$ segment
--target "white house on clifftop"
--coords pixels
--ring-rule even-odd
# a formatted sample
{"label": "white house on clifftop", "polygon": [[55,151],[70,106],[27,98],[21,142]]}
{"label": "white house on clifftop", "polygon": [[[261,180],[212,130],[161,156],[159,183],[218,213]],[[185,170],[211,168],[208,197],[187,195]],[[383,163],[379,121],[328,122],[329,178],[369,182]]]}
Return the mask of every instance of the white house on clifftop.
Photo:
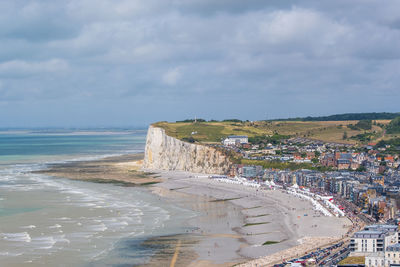
{"label": "white house on clifftop", "polygon": [[248,136],[239,136],[231,135],[233,136],[229,136],[224,140],[223,141],[223,145],[227,146],[232,145],[243,144],[247,144],[248,142]]}

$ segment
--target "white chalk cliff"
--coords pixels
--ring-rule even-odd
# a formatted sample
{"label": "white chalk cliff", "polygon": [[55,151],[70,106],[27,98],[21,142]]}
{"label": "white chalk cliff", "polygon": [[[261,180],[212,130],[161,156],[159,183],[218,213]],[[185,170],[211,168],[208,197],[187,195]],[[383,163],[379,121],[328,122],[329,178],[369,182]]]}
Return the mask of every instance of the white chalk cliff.
{"label": "white chalk cliff", "polygon": [[197,173],[220,174],[226,174],[230,168],[231,164],[228,157],[221,152],[212,147],[184,142],[175,138],[166,135],[165,130],[158,127],[150,126],[148,130],[145,149],[145,155],[143,168],[149,170],[176,170],[193,172]]}

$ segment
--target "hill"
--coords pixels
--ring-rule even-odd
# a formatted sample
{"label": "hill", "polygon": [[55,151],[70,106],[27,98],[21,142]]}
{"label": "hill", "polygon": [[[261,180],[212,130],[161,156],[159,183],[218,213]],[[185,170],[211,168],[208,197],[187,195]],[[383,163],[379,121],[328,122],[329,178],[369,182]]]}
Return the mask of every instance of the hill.
{"label": "hill", "polygon": [[191,121],[170,123],[168,122],[160,122],[153,124],[154,126],[164,128],[167,135],[189,142],[208,143],[220,143],[222,139],[229,135],[246,135],[250,137],[281,135],[292,137],[298,137],[328,142],[332,142],[352,144],[357,144],[381,140],[384,134],[384,129],[385,125],[389,124],[390,120],[380,120],[375,123],[366,125],[369,127],[362,127],[365,123],[360,123],[356,121],[256,121],[254,122],[233,120],[227,121],[205,121],[197,122]]}
{"label": "hill", "polygon": [[394,113],[382,112],[378,113],[374,112],[375,113],[352,113],[338,114],[326,116],[312,117],[303,117],[295,118],[281,119],[277,119],[277,121],[339,121],[360,120],[390,120],[400,116],[400,113]]}

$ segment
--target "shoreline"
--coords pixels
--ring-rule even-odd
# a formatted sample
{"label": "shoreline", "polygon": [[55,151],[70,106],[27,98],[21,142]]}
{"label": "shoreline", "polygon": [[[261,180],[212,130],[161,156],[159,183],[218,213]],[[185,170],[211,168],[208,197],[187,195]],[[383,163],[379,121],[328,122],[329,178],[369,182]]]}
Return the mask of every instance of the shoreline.
{"label": "shoreline", "polygon": [[[197,216],[188,220],[182,228],[194,229],[178,235],[165,235],[153,237],[143,242],[146,247],[151,243],[156,244],[161,247],[145,266],[161,266],[170,265],[177,242],[181,243],[177,259],[174,266],[183,266],[200,267],[211,266],[220,267],[231,266],[240,262],[235,253],[235,249],[226,254],[227,250],[215,255],[209,248],[215,249],[216,247],[222,249],[228,246],[226,240],[233,241],[239,249],[241,243],[237,241],[241,238],[235,231],[225,231],[227,221],[234,226],[242,226],[242,219],[236,206],[231,203],[214,202],[210,199],[198,195],[195,199],[192,195],[172,190],[166,190],[161,195],[153,190],[162,189],[159,185],[166,180],[156,172],[144,172],[140,171],[143,154],[135,154],[131,155],[113,156],[96,160],[75,161],[63,163],[49,164],[46,169],[31,172],[53,177],[55,179],[68,179],[99,183],[107,183],[129,187],[140,187],[152,194],[157,195],[164,201],[197,212]],[[223,215],[227,210],[235,215],[229,216]],[[216,225],[220,225],[218,229],[214,229]],[[200,249],[196,249],[201,242]],[[221,255],[229,255],[222,258]],[[200,258],[199,254],[205,256]],[[213,224],[209,225],[212,220]]]}
{"label": "shoreline", "polygon": [[[278,190],[262,190],[236,185],[222,183],[208,178],[208,175],[176,171],[150,171],[146,173],[140,172],[142,154],[134,154],[107,158],[99,160],[66,163],[49,165],[48,169],[36,172],[51,176],[92,182],[115,183],[127,186],[146,186],[151,193],[159,195],[163,199],[172,203],[197,211],[200,215],[188,221],[188,225],[196,230],[176,239],[180,243],[169,244],[175,246],[175,251],[173,255],[177,254],[174,265],[195,267],[210,266],[252,266],[261,260],[267,266],[278,261],[300,255],[317,247],[321,247],[341,238],[351,224],[347,218],[329,218],[318,215],[312,208],[310,203]],[[153,258],[147,266],[156,266],[160,264],[160,258],[152,264]],[[163,259],[163,264],[170,264],[171,258]],[[209,224],[214,220],[214,225]]]}

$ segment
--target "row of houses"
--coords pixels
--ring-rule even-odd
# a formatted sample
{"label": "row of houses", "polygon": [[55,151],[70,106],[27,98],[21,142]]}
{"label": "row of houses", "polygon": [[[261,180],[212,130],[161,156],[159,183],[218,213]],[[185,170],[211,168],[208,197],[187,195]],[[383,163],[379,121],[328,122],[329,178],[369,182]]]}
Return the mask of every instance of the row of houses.
{"label": "row of houses", "polygon": [[303,170],[293,171],[285,170],[263,169],[262,166],[251,165],[251,166],[239,164],[233,166],[230,171],[229,175],[233,177],[237,176],[273,182],[283,186],[297,186],[307,188],[311,191],[322,195],[326,194],[333,195],[346,200],[358,206],[358,211],[369,215],[373,219],[377,221],[382,221],[396,218],[399,213],[400,202],[399,187],[385,184],[385,176],[363,173],[339,172],[329,172],[325,173],[309,170]]}
{"label": "row of houses", "polygon": [[368,171],[374,173],[381,173],[385,171],[387,167],[395,168],[399,167],[400,163],[398,159],[396,160],[394,156],[390,155],[384,156],[379,156],[378,151],[369,151],[368,153],[364,152],[358,153],[345,153],[337,151],[333,153],[326,153],[321,157],[320,161],[321,165],[328,167],[335,167],[340,170],[349,169],[355,170],[362,166]]}

